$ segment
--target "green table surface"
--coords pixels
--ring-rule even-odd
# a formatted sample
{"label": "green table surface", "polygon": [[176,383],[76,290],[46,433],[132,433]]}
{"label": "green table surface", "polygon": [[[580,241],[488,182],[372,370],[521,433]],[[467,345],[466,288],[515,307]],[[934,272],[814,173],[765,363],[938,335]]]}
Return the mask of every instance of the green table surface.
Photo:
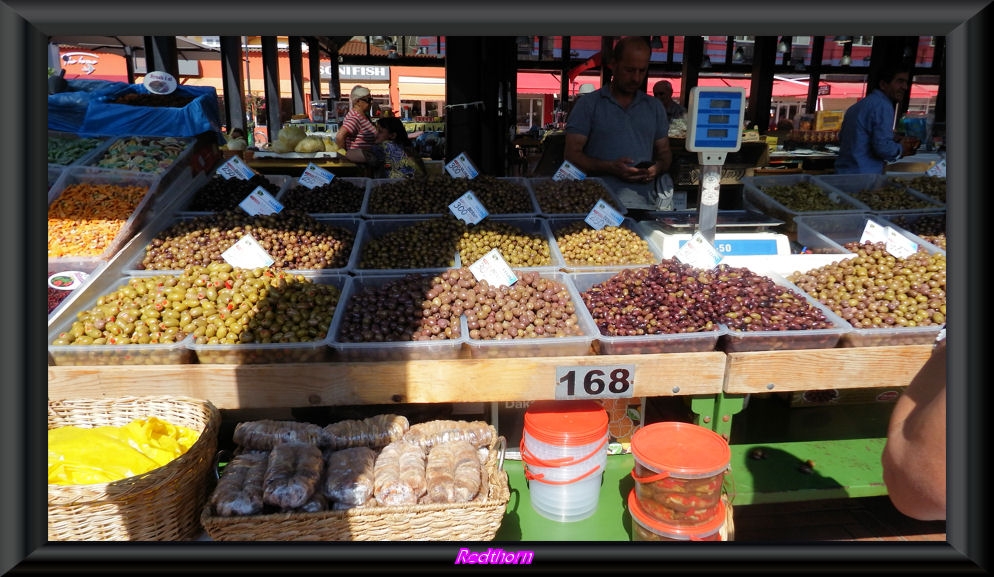
{"label": "green table surface", "polygon": [[521,461],[504,460],[504,468],[507,472],[510,490],[510,496],[505,517],[495,539],[499,541],[631,541],[630,530],[631,519],[627,509],[627,496],[635,484],[630,475],[634,462],[632,455],[608,455],[596,510],[592,516],[578,521],[566,522],[555,521],[542,516],[535,511],[531,504],[528,485]]}

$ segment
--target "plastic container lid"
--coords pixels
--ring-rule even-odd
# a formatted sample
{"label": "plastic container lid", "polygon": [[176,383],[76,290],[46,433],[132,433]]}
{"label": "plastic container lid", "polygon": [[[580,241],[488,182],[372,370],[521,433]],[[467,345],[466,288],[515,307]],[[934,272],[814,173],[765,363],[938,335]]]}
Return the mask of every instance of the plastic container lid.
{"label": "plastic container lid", "polygon": [[689,527],[668,524],[652,517],[642,509],[634,489],[628,495],[628,508],[633,519],[646,528],[658,534],[676,539],[691,540],[703,539],[720,531],[726,520],[726,505],[721,501],[713,518],[705,523]]}
{"label": "plastic container lid", "polygon": [[599,403],[592,401],[536,401],[530,405],[524,416],[524,429],[538,441],[552,445],[587,445],[601,440],[608,430],[608,416],[606,411]]}
{"label": "plastic container lid", "polygon": [[675,476],[687,478],[700,478],[712,476],[726,470],[730,462],[731,454],[728,442],[719,434],[698,425],[675,421],[651,423],[633,433],[631,441],[632,455],[643,465],[658,472],[666,472]]}

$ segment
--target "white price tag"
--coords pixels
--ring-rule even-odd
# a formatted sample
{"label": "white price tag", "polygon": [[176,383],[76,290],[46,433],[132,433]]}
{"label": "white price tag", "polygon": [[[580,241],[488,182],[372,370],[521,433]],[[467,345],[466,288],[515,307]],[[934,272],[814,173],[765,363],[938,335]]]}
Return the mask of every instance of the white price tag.
{"label": "white price tag", "polygon": [[942,159],[926,171],[926,175],[946,178],[946,160]]}
{"label": "white price tag", "polygon": [[448,205],[452,214],[457,218],[462,220],[471,225],[476,224],[481,221],[490,214],[470,190],[455,201]]}
{"label": "white price tag", "polygon": [[563,162],[552,177],[552,181],[571,180],[583,180],[587,177],[580,169],[568,161],[563,161]]}
{"label": "white price tag", "polygon": [[469,267],[474,276],[478,280],[485,280],[490,284],[494,286],[511,286],[518,280],[513,271],[503,258],[498,249],[493,249],[475,262]]}
{"label": "white price tag", "polygon": [[262,267],[268,267],[275,262],[249,233],[239,239],[234,245],[222,253],[222,258],[229,264],[234,267],[239,268],[252,269]]}
{"label": "white price tag", "polygon": [[860,239],[860,243],[884,243],[888,242],[888,227],[884,227],[872,221],[867,220]]}
{"label": "white price tag", "polygon": [[892,255],[897,258],[906,258],[916,253],[918,248],[916,243],[899,232],[887,226],[887,231],[886,250]]}
{"label": "white price tag", "polygon": [[585,219],[586,223],[596,230],[600,230],[606,226],[619,226],[622,222],[624,218],[620,213],[602,199],[599,199]]}
{"label": "white price tag", "polygon": [[680,248],[675,255],[679,261],[697,268],[708,270],[714,269],[722,259],[722,255],[709,243],[704,238],[698,231],[686,242]]}
{"label": "white price tag", "polygon": [[619,365],[617,366],[576,366],[556,367],[555,400],[633,398],[635,369],[635,365]]}
{"label": "white price tag", "polygon": [[227,180],[234,178],[244,180],[250,180],[256,174],[251,168],[247,166],[241,158],[237,156],[233,156],[216,169],[216,173],[220,175]]}
{"label": "white price tag", "polygon": [[310,162],[298,179],[298,184],[311,189],[330,183],[336,176],[332,173]]}
{"label": "white price tag", "polygon": [[264,215],[273,214],[281,212],[284,207],[263,187],[259,186],[254,189],[238,206],[250,215]]}
{"label": "white price tag", "polygon": [[446,170],[452,178],[464,178],[473,179],[479,174],[472,162],[468,158],[465,153],[461,153],[445,166]]}

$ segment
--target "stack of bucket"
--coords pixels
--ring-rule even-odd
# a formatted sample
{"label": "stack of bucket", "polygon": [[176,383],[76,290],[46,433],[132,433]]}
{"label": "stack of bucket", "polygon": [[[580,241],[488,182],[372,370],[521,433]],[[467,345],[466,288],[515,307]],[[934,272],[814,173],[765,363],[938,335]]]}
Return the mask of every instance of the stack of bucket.
{"label": "stack of bucket", "polygon": [[659,422],[644,426],[633,434],[631,446],[635,464],[632,473],[635,485],[627,500],[632,520],[632,540],[637,541],[724,541],[723,527],[726,520],[726,507],[722,499],[722,487],[725,473],[729,467],[731,454],[729,445],[723,437],[707,428],[685,422]]}
{"label": "stack of bucket", "polygon": [[532,507],[541,516],[560,522],[572,522],[588,518],[596,511],[601,484],[607,460],[608,426],[608,414],[601,405],[592,401],[538,401],[530,405],[524,416],[523,436],[520,447]]}

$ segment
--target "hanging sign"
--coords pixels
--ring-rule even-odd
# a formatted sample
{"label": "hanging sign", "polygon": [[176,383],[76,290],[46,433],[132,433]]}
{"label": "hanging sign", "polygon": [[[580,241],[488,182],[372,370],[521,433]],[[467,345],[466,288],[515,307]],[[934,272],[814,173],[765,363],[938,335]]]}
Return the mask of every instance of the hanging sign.
{"label": "hanging sign", "polygon": [[177,80],[170,74],[163,71],[152,71],[144,77],[143,84],[149,92],[160,95],[164,95],[169,94],[175,91],[177,86]]}

